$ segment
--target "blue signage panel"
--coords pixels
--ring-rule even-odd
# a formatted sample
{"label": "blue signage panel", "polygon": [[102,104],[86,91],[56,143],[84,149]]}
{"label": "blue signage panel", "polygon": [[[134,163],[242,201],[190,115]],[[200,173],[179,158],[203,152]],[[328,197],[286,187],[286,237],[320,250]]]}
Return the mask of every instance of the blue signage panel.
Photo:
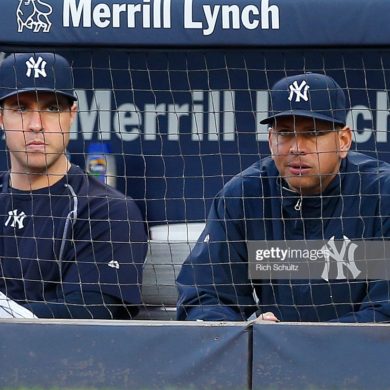
{"label": "blue signage panel", "polygon": [[[347,94],[348,122],[355,131],[353,149],[362,151],[390,162],[388,142],[389,108],[388,84],[390,79],[390,52],[385,50],[368,51],[318,50],[267,51],[261,50],[159,50],[149,51],[93,49],[87,50],[61,51],[72,63],[79,106],[78,118],[72,130],[69,152],[72,161],[84,167],[91,161],[101,161],[88,154],[99,142],[104,150],[109,150],[115,162],[116,187],[136,199],[149,222],[153,224],[193,221],[204,221],[213,197],[229,179],[260,158],[269,155],[266,126],[258,122],[267,115],[269,106],[268,88],[281,77],[307,71],[325,73],[335,78]],[[7,168],[6,153],[0,156],[1,168]],[[5,148],[2,140],[1,149]]]}
{"label": "blue signage panel", "polygon": [[[388,50],[319,48],[323,46],[372,46],[389,44],[387,16],[390,12],[390,2],[354,0],[318,0],[314,3],[310,0],[285,1],[279,0],[129,0],[125,1],[75,0],[2,0],[0,47],[3,51],[48,50],[61,47],[64,55],[72,62],[80,110],[78,119],[73,129],[69,150],[72,161],[88,168],[97,175],[103,169],[116,178],[113,185],[136,199],[149,222],[155,224],[167,222],[204,221],[212,198],[231,177],[268,153],[267,128],[259,123],[267,114],[269,104],[268,89],[280,77],[305,71],[326,73],[334,77],[345,90],[350,108],[348,120],[355,133],[354,148],[388,160],[389,75],[390,59]],[[96,148],[110,151],[110,165],[89,152]],[[7,168],[7,160],[4,152],[0,158],[1,168]],[[274,49],[287,46],[295,49]],[[181,48],[167,50],[167,46]]]}
{"label": "blue signage panel", "polygon": [[342,0],[301,0],[293,1],[271,0],[92,0],[2,0],[2,11],[0,15],[1,30],[0,44],[38,45],[42,44],[72,46],[101,46],[120,45],[137,47],[162,45],[183,46],[235,45],[244,46],[276,46],[383,45],[389,43],[388,17],[390,10],[390,3],[382,0]]}

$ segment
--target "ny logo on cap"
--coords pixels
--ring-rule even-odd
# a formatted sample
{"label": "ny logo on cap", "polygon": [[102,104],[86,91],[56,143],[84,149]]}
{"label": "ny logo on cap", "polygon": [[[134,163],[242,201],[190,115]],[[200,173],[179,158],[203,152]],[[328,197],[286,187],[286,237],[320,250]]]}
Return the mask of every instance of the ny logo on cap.
{"label": "ny logo on cap", "polygon": [[295,93],[295,102],[300,102],[301,98],[305,101],[308,101],[309,97],[308,96],[308,91],[310,87],[306,82],[304,79],[299,86],[297,81],[295,81],[289,85],[290,91],[290,93],[288,99],[291,102]]}
{"label": "ny logo on cap", "polygon": [[34,72],[34,78],[39,78],[40,76],[44,77],[48,77],[47,76],[45,69],[47,63],[43,60],[42,56],[41,58],[40,56],[36,62],[33,57],[30,57],[28,61],[26,61],[27,71],[26,70],[26,75],[27,77],[31,77],[32,73],[33,70]]}

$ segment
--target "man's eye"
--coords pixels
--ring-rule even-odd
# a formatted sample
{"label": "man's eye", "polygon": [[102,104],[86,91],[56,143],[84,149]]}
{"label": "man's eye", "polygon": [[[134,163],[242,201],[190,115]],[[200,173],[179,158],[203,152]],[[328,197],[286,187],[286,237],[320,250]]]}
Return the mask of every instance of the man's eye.
{"label": "man's eye", "polygon": [[294,135],[294,132],[289,130],[279,130],[281,131],[276,131],[275,134],[280,137],[290,137]]}
{"label": "man's eye", "polygon": [[27,107],[28,106],[21,105],[17,105],[11,106],[11,105],[8,107],[4,109],[7,110],[11,113],[19,114],[24,113],[30,112],[29,111]]}
{"label": "man's eye", "polygon": [[320,135],[321,131],[313,129],[314,130],[308,130],[304,132],[304,135],[307,137],[318,137],[316,136]]}
{"label": "man's eye", "polygon": [[329,129],[314,129],[306,132],[308,137],[319,137],[327,134],[331,131],[333,130]]}
{"label": "man's eye", "polygon": [[47,110],[50,112],[59,112],[63,111],[61,107],[62,106],[56,105],[50,105]]}

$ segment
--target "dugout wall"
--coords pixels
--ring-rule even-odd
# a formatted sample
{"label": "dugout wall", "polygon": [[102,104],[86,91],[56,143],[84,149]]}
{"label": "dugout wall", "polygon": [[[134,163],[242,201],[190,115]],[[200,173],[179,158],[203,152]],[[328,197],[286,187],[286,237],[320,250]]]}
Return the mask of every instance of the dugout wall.
{"label": "dugout wall", "polygon": [[[34,0],[26,1],[2,0],[0,43],[2,52],[34,50],[54,51],[63,54],[72,62],[80,108],[78,120],[73,129],[69,150],[71,161],[84,167],[91,143],[99,143],[107,146],[115,160],[117,188],[136,199],[152,233],[159,227],[166,227],[150,243],[156,245],[149,255],[148,264],[153,264],[146,276],[144,285],[147,297],[145,318],[157,318],[151,312],[151,306],[164,304],[163,311],[175,301],[174,277],[206,217],[212,198],[230,178],[258,159],[268,154],[266,128],[258,123],[267,114],[269,106],[267,90],[280,77],[305,71],[325,73],[335,78],[346,92],[349,109],[348,120],[355,133],[354,148],[390,162],[388,141],[390,64],[388,20],[390,4],[384,0],[363,1],[359,0],[320,0],[314,1],[250,0],[129,0],[125,1],[73,0]],[[284,345],[276,340],[270,347],[280,359],[280,376],[292,372],[282,370],[288,359],[280,351]],[[365,332],[369,345],[378,328],[366,327]],[[341,332],[346,350],[357,343]],[[1,170],[8,168],[6,152],[0,155]],[[384,346],[388,343],[386,326],[381,328]],[[303,328],[295,327],[288,339],[294,339]],[[313,343],[305,346],[309,357],[317,346]],[[263,358],[255,351],[253,367]],[[179,227],[184,235],[178,236],[173,227],[177,223]],[[173,333],[168,341],[177,346],[178,342]],[[174,318],[174,313],[169,312],[167,318]],[[26,383],[15,380],[12,385]],[[261,368],[267,370],[269,361]],[[0,149],[6,150],[1,140]]]}

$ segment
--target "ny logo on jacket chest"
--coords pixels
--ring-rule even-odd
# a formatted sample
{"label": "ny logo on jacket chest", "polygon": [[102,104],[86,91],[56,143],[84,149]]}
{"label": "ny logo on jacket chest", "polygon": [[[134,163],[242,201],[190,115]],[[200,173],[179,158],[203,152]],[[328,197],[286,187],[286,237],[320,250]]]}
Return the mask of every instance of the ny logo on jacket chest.
{"label": "ny logo on jacket chest", "polygon": [[26,215],[23,211],[19,212],[18,213],[18,209],[13,209],[15,210],[8,211],[8,217],[5,223],[5,226],[16,227],[17,229],[21,229],[24,228],[24,224],[23,224],[25,217],[26,219]]}

